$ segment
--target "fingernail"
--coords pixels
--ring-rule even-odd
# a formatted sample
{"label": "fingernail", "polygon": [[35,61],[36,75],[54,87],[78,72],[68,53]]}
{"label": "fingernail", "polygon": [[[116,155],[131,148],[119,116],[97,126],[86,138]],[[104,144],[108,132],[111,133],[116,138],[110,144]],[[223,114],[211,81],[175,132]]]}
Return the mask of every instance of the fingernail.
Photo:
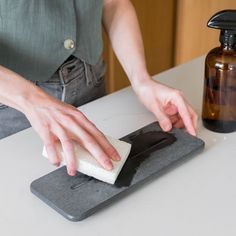
{"label": "fingernail", "polygon": [[197,136],[197,132],[194,130],[192,133],[193,136]]}
{"label": "fingernail", "polygon": [[54,164],[57,168],[58,167],[60,166],[60,162],[58,162]]}
{"label": "fingernail", "polygon": [[172,128],[170,124],[165,124],[164,126],[164,130],[167,131],[168,131]]}
{"label": "fingernail", "polygon": [[112,170],[113,168],[112,162],[109,160],[107,160],[103,163],[105,164],[105,168],[108,170]]}
{"label": "fingernail", "polygon": [[114,160],[116,161],[120,161],[121,159],[121,158],[119,154],[115,154],[113,157]]}
{"label": "fingernail", "polygon": [[75,176],[76,175],[76,171],[75,170],[71,170],[67,173],[71,176]]}

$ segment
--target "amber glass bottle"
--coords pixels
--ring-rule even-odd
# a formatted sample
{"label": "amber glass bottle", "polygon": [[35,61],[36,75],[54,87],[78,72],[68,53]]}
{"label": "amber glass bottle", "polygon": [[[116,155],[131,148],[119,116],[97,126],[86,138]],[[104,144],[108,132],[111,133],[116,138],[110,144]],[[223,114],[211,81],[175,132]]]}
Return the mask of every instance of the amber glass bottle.
{"label": "amber glass bottle", "polygon": [[227,10],[226,11],[222,11],[213,16],[208,23],[208,26],[214,28],[221,29],[221,33],[220,38],[221,46],[213,49],[208,54],[205,61],[205,74],[204,87],[203,102],[202,115],[203,125],[210,130],[217,132],[226,133],[236,131],[236,10]]}

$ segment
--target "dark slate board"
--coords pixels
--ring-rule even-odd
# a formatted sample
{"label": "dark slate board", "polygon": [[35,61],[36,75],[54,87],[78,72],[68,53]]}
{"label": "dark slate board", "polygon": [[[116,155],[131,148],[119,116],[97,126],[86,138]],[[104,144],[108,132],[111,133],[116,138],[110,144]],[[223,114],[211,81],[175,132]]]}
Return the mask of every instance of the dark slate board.
{"label": "dark slate board", "polygon": [[77,175],[73,177],[67,175],[65,166],[60,168],[32,182],[30,187],[32,192],[43,201],[54,209],[66,218],[72,221],[80,221],[108,205],[117,200],[141,186],[148,181],[158,177],[192,157],[197,153],[203,150],[204,146],[204,142],[198,138],[194,137],[179,129],[174,129],[169,133],[162,132],[157,122],[154,122],[122,138],[122,140],[132,143],[132,147],[131,152],[115,184],[111,185],[77,172]]}

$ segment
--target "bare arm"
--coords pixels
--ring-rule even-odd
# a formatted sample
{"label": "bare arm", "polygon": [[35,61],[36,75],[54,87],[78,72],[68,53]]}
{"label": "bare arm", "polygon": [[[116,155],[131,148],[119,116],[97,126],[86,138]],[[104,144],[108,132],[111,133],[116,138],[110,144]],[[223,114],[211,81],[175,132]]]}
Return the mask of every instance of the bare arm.
{"label": "bare arm", "polygon": [[34,86],[32,82],[26,80],[19,75],[8,69],[2,66],[0,66],[0,102],[4,104],[14,108],[22,112],[24,112],[24,108],[26,108],[28,104],[26,104],[29,99],[33,99],[30,97],[36,93],[40,93],[40,89],[39,89],[35,86]]}
{"label": "bare arm", "polygon": [[104,0],[103,21],[106,30],[108,34],[115,52],[130,81],[133,88],[140,100],[148,109],[154,113],[162,128],[166,131],[170,130],[172,126],[179,127],[185,126],[189,133],[196,136],[196,130],[197,116],[191,107],[184,98],[180,91],[174,89],[166,86],[160,83],[154,82],[148,72],[146,66],[143,44],[137,17],[133,6],[129,0]]}
{"label": "bare arm", "polygon": [[109,36],[114,50],[131,83],[141,82],[140,80],[148,79],[149,76],[146,68],[146,64],[142,39],[138,22],[135,11],[133,6],[129,0],[105,0],[104,7],[103,22],[106,30]]}
{"label": "bare arm", "polygon": [[112,169],[112,163],[110,159],[119,160],[119,155],[112,145],[108,142],[104,135],[97,129],[95,125],[88,120],[78,109],[68,104],[66,104],[47,94],[42,90],[31,82],[25,79],[19,75],[1,66],[0,67],[0,102],[16,109],[25,114],[32,126],[36,131],[44,142],[50,162],[55,165],[59,165],[60,161],[60,155],[56,149],[56,143],[60,141],[64,152],[67,166],[68,174],[75,175],[76,171],[76,157],[74,152],[73,143],[75,141],[79,143],[88,150],[103,167],[108,170]]}

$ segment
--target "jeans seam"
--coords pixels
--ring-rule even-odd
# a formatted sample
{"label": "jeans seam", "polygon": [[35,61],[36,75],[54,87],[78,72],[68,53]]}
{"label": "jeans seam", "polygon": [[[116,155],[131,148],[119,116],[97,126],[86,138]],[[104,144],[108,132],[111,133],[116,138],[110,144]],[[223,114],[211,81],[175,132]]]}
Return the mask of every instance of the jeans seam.
{"label": "jeans seam", "polygon": [[62,88],[61,101],[64,102],[65,102],[66,88],[64,78],[62,73],[60,69],[59,72],[59,76],[61,83]]}

